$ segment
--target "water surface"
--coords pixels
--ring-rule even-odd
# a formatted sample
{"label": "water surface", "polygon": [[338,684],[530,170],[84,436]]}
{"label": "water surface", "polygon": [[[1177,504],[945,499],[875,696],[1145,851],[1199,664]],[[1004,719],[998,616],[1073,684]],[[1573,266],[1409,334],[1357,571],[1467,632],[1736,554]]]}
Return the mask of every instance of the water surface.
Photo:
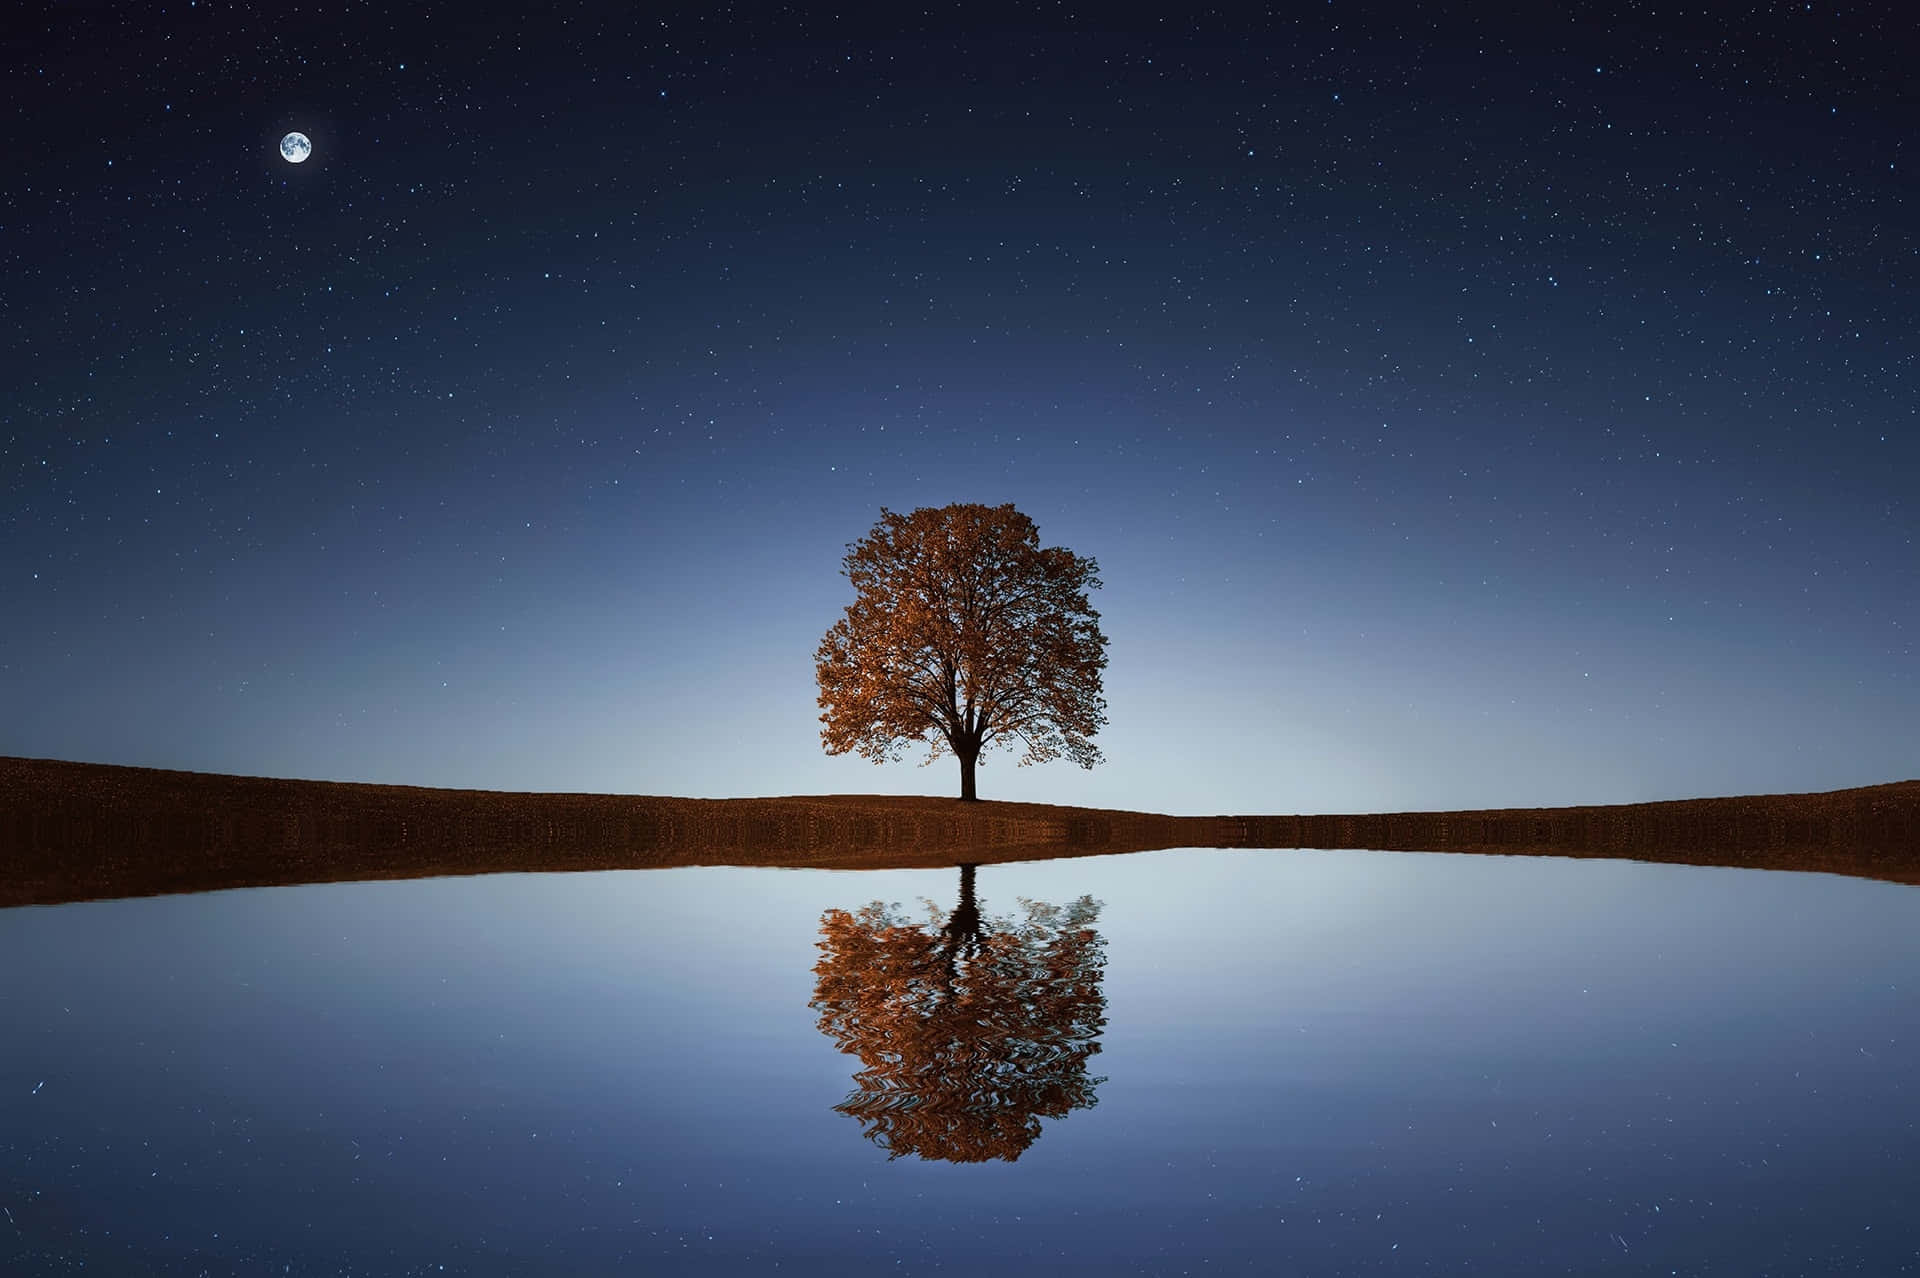
{"label": "water surface", "polygon": [[[1920,1267],[1911,1201],[1920,1184],[1920,892],[1906,886],[1827,876],[1598,861],[1360,852],[1183,850],[980,868],[977,903],[1002,953],[959,952],[959,985],[914,961],[910,935],[881,1013],[822,1000],[823,924],[879,899],[937,950],[960,896],[958,870],[851,872],[712,868],[319,885],[0,911],[0,1262],[8,1273],[579,1274],[966,1271],[1129,1273],[1891,1273]],[[940,1062],[931,1072],[887,1062],[876,1086],[849,1043]],[[1021,899],[1059,908],[1053,928],[1005,940],[1032,917]],[[941,999],[983,1011],[962,1047]],[[939,1123],[874,1121],[919,1104]]]}

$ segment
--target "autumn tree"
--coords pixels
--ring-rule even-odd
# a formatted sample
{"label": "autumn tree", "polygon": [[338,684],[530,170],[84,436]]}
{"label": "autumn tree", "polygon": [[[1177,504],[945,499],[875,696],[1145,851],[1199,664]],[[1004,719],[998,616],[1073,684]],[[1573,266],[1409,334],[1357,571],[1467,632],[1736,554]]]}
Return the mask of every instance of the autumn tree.
{"label": "autumn tree", "polygon": [[976,800],[975,768],[983,748],[1023,746],[1022,765],[1063,757],[1090,769],[1102,757],[1090,739],[1106,721],[1101,681],[1107,643],[1087,593],[1099,586],[1096,562],[1061,547],[1041,548],[1035,524],[1011,505],[956,504],[899,514],[885,509],[869,535],[850,546],[842,567],[856,594],[815,653],[823,743],[831,755],[854,751],[877,762],[897,760],[905,747],[919,741],[929,747],[928,763],[950,751],[960,762],[962,800]]}
{"label": "autumn tree", "polygon": [[1042,1118],[1058,1119],[1094,1104],[1099,1079],[1086,1072],[1105,1024],[1104,942],[1093,927],[1100,908],[1089,896],[1063,907],[1023,900],[1024,917],[985,918],[974,899],[974,866],[963,866],[960,907],[945,915],[929,902],[926,919],[917,921],[879,901],[857,912],[830,909],[822,918],[814,1000],[821,1030],[862,1063],[852,1092],[835,1110],[859,1120],[864,1134],[895,1158],[907,1155],[953,1162],[1014,1161],[1040,1136]]}

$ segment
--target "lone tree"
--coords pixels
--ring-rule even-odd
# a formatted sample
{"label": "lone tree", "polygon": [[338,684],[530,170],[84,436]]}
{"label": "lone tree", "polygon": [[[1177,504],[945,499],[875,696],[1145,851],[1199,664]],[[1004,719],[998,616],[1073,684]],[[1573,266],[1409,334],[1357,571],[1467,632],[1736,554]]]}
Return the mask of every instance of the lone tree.
{"label": "lone tree", "polygon": [[1041,548],[1034,523],[1013,505],[956,504],[901,514],[886,510],[869,535],[850,546],[842,567],[857,596],[826,635],[816,654],[823,743],[830,755],[855,751],[877,763],[897,759],[909,743],[928,745],[928,764],[950,750],[960,762],[962,800],[976,800],[975,766],[983,747],[1024,745],[1021,765],[1063,757],[1090,769],[1102,757],[1090,739],[1106,721],[1101,679],[1107,642],[1086,592],[1099,586],[1096,562],[1063,548]]}
{"label": "lone tree", "polygon": [[1022,899],[1025,916],[985,918],[974,895],[974,865],[962,865],[961,904],[947,915],[928,902],[926,919],[918,920],[879,900],[855,913],[832,908],[822,916],[814,1000],[819,1029],[860,1062],[853,1092],[834,1109],[858,1120],[865,1135],[896,1157],[962,1162],[1015,1161],[1041,1134],[1043,1118],[1058,1120],[1096,1103],[1096,1088],[1106,1080],[1087,1073],[1106,1021],[1104,941],[1094,928],[1101,904],[1085,896],[1064,908]]}

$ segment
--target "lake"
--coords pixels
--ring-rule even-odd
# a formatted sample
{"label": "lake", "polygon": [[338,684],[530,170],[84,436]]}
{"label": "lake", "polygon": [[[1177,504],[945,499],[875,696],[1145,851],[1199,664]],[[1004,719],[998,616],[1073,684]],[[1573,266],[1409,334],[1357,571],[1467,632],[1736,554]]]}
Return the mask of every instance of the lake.
{"label": "lake", "polygon": [[1920,1269],[1920,889],[1846,877],[1613,861],[1349,851],[1174,850],[979,867],[966,910],[960,870],[850,871],[702,868],[316,885],[0,910],[0,1266],[9,1274],[607,1274],[1034,1272],[1883,1274]]}

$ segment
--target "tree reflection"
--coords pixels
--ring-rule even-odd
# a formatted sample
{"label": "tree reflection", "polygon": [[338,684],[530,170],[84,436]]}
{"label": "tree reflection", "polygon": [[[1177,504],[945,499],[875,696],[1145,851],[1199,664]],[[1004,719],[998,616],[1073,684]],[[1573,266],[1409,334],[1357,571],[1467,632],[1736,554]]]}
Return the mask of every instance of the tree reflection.
{"label": "tree reflection", "polygon": [[908,1154],[952,1162],[1015,1161],[1040,1134],[1041,1121],[1095,1105],[1094,1088],[1105,1079],[1087,1077],[1087,1066],[1105,1022],[1104,941],[1092,927],[1102,906],[1086,895],[1065,907],[1022,900],[1023,917],[984,918],[974,895],[974,865],[962,865],[960,901],[950,914],[927,902],[927,918],[917,921],[878,901],[854,913],[831,909],[822,916],[814,1000],[820,1029],[861,1062],[855,1089],[835,1110],[859,1119],[865,1135],[897,1157]]}

